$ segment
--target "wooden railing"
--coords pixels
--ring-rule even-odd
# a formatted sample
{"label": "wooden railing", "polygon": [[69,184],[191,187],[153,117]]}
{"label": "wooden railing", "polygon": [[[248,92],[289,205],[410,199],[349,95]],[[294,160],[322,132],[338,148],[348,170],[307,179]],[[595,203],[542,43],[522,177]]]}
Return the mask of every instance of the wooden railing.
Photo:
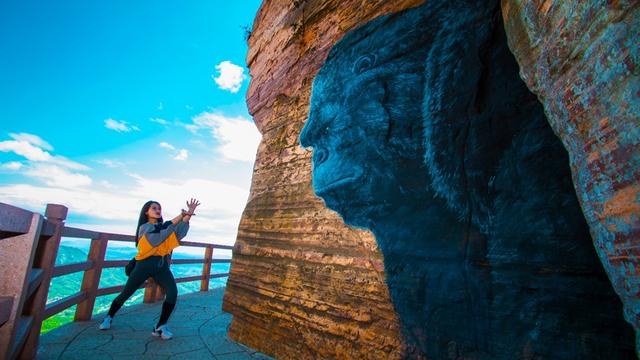
{"label": "wooden railing", "polygon": [[[31,359],[35,357],[42,323],[45,319],[77,304],[74,321],[90,321],[97,296],[121,292],[125,284],[104,288],[99,288],[102,270],[106,268],[124,267],[130,259],[116,260],[105,260],[106,249],[109,241],[135,242],[134,236],[93,231],[64,226],[68,209],[62,205],[48,204],[44,216],[0,202],[0,359]],[[205,248],[204,257],[200,259],[174,259],[171,264],[203,264],[202,275],[176,278],[176,282],[200,281],[200,291],[208,291],[210,278],[227,277],[229,273],[211,274],[211,263],[229,263],[230,259],[213,259],[213,249],[233,249],[229,246],[183,241],[182,246]],[[88,257],[85,262],[60,266],[54,266],[60,242],[62,237],[71,238],[82,238],[91,240]],[[84,275],[80,289],[77,293],[49,304],[47,300],[51,278],[83,271]],[[151,278],[139,287],[145,289],[143,303],[151,303],[162,299],[164,294],[161,288],[154,283]]]}

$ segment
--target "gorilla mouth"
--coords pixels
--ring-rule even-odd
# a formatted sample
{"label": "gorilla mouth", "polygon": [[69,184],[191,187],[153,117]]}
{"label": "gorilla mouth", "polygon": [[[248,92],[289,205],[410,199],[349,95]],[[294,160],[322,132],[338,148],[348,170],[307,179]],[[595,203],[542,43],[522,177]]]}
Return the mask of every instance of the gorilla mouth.
{"label": "gorilla mouth", "polygon": [[328,191],[336,189],[351,183],[357,180],[361,177],[363,173],[362,169],[357,169],[355,173],[345,176],[344,176],[332,181],[325,185],[316,188],[316,194],[320,195]]}

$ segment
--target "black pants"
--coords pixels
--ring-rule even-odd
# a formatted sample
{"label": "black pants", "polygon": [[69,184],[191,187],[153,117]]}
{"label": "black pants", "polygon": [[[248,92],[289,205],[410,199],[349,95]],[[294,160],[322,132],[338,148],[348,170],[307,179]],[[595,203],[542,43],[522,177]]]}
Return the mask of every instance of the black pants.
{"label": "black pants", "polygon": [[[177,296],[177,288],[175,280],[169,268],[168,256],[151,256],[145,259],[137,261],[134,269],[131,273],[123,290],[113,301],[109,315],[114,316],[117,311],[124,303],[139,287],[149,277],[153,278],[157,284],[161,286],[165,291],[166,296],[163,306],[163,313],[168,304],[172,312],[173,306],[176,302]],[[167,319],[169,314],[162,314]]]}

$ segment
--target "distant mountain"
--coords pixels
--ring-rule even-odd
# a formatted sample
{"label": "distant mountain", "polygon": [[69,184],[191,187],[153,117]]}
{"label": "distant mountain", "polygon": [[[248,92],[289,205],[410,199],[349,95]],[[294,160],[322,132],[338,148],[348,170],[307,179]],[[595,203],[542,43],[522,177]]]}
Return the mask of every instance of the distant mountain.
{"label": "distant mountain", "polygon": [[[79,272],[55,278],[51,281],[47,303],[53,302],[75,294],[80,290],[84,272]],[[56,261],[56,266],[83,262],[87,260],[87,251],[73,246],[60,245]],[[103,269],[100,281],[100,288],[126,284],[127,278],[122,267]],[[74,316],[76,305],[58,314],[47,319],[43,323],[41,332],[45,333],[57,327],[72,321]],[[202,271],[202,264],[187,264],[185,265],[172,265],[171,270],[176,278],[200,275]],[[109,260],[120,260],[132,258],[136,252],[134,248],[114,247],[108,249],[105,258]],[[97,297],[94,307],[93,314],[105,312],[109,309],[111,303],[118,294]],[[200,281],[178,283],[178,295],[200,290]],[[144,288],[136,291],[124,306],[142,303]],[[230,264],[212,264],[211,274],[229,272]],[[215,278],[210,280],[210,288],[225,287],[227,278]],[[175,258],[201,258],[201,256],[191,256],[187,254],[181,254]]]}
{"label": "distant mountain", "polygon": [[73,247],[62,245],[60,245],[56,259],[55,265],[57,266],[75,263],[79,262],[86,261],[87,257],[87,253],[80,249]]}

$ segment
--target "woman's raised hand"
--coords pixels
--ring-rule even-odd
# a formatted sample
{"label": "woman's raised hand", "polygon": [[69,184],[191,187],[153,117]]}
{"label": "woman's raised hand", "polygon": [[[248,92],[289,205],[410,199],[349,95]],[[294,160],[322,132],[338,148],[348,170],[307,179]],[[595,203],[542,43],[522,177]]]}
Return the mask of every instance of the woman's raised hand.
{"label": "woman's raised hand", "polygon": [[193,215],[196,208],[196,207],[200,205],[200,203],[195,199],[191,198],[190,201],[187,201],[186,204],[188,208],[188,212],[186,213],[189,215]]}

